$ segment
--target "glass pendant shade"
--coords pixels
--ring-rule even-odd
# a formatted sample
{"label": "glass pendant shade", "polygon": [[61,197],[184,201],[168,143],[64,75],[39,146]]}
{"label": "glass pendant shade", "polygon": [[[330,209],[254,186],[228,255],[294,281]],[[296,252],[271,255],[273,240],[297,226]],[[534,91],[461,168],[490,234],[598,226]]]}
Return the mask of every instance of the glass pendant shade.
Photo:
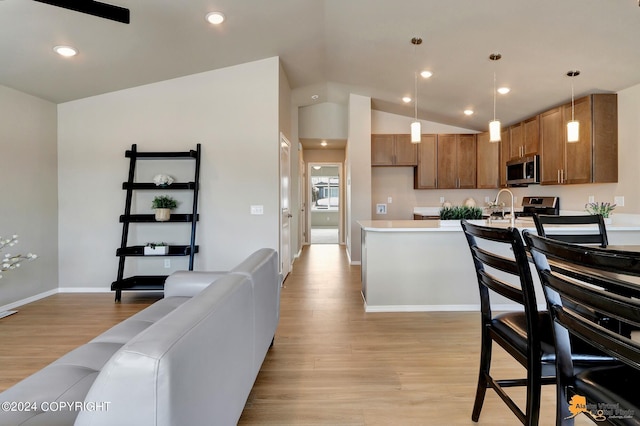
{"label": "glass pendant shade", "polygon": [[500,142],[501,140],[501,124],[499,120],[494,120],[490,122],[489,123],[489,130],[490,142]]}
{"label": "glass pendant shade", "polygon": [[572,120],[567,123],[567,142],[571,143],[578,142],[579,140],[579,121],[576,120]]}
{"label": "glass pendant shade", "polygon": [[420,121],[415,121],[410,124],[411,133],[411,142],[414,143],[420,143],[421,141],[421,125]]}

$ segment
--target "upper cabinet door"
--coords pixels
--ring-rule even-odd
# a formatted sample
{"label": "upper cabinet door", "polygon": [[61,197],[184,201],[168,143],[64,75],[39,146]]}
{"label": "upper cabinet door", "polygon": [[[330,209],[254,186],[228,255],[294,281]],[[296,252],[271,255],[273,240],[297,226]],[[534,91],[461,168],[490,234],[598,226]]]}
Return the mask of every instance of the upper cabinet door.
{"label": "upper cabinet door", "polygon": [[564,162],[564,138],[562,108],[558,107],[540,114],[541,126],[541,158],[540,171],[541,175],[540,184],[558,184],[562,183]]}
{"label": "upper cabinet door", "polygon": [[501,133],[500,150],[500,161],[499,165],[500,187],[506,187],[506,163],[511,159],[510,152],[510,132],[509,128],[503,128]]}
{"label": "upper cabinet door", "polygon": [[528,119],[523,122],[523,129],[524,133],[523,137],[524,149],[524,156],[528,155],[537,154],[539,150],[540,138],[539,119],[539,115],[537,115]]}
{"label": "upper cabinet door", "polygon": [[372,166],[389,166],[393,165],[394,153],[394,142],[395,136],[391,134],[372,134],[371,159]]}
{"label": "upper cabinet door", "polygon": [[417,144],[411,143],[410,136],[409,134],[400,134],[395,136],[395,166],[416,166],[418,162],[417,159]]}
{"label": "upper cabinet door", "polygon": [[499,185],[499,169],[500,151],[501,143],[489,142],[489,132],[479,133],[476,137],[477,143],[477,188],[497,188]]}
{"label": "upper cabinet door", "polygon": [[524,154],[524,135],[522,123],[517,123],[509,127],[510,133],[510,158],[521,158]]}
{"label": "upper cabinet door", "polygon": [[371,162],[372,166],[417,166],[417,145],[410,142],[410,135],[406,134],[394,135],[396,134],[372,134],[371,139]]}
{"label": "upper cabinet door", "polygon": [[477,154],[476,149],[476,134],[462,134],[460,135],[456,135],[457,151],[457,164],[456,164],[458,180],[458,188],[476,188],[476,158]]}
{"label": "upper cabinet door", "polygon": [[418,152],[418,165],[414,171],[414,189],[435,189],[437,184],[436,180],[437,176],[437,135],[423,134],[421,143],[417,146]]}
{"label": "upper cabinet door", "polygon": [[[574,118],[580,123],[579,138],[578,142],[572,143],[566,142],[565,146],[564,183],[571,184],[588,183],[592,182],[592,142],[591,119],[591,97],[585,97],[574,101]],[[563,134],[566,141],[566,125],[572,118],[571,104],[563,105]]]}
{"label": "upper cabinet door", "polygon": [[457,176],[456,139],[456,135],[452,134],[443,134],[437,136],[437,187],[442,189],[457,188]]}

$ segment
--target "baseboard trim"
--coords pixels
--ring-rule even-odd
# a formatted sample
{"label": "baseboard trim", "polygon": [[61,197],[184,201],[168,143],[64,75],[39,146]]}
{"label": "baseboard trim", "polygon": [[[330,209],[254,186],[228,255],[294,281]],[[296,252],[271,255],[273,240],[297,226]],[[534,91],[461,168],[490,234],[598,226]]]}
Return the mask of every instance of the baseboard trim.
{"label": "baseboard trim", "polygon": [[27,298],[23,299],[17,301],[6,305],[0,306],[0,312],[12,310],[26,304],[31,303],[44,298],[58,293],[59,289],[56,288]]}
{"label": "baseboard trim", "polygon": [[59,287],[59,293],[109,293],[113,291],[109,287],[92,287],[88,288],[84,287]]}

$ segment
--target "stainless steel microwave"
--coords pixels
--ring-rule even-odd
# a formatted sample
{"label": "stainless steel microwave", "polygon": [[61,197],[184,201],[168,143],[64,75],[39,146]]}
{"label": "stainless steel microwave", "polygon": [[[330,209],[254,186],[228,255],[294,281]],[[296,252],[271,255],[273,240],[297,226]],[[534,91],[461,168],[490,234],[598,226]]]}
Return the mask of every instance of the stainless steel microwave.
{"label": "stainless steel microwave", "polygon": [[506,182],[508,186],[525,186],[531,184],[536,184],[540,183],[539,162],[539,155],[532,155],[511,160],[506,163]]}

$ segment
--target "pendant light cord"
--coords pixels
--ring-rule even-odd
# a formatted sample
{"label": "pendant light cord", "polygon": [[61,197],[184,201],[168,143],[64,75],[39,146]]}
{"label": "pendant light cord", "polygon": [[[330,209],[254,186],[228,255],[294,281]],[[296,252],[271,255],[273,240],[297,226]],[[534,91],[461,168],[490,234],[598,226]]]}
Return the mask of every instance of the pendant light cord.
{"label": "pendant light cord", "polygon": [[414,74],[414,90],[415,96],[414,107],[415,121],[418,121],[417,117],[418,105],[418,91],[417,86],[418,88],[417,79],[417,70]]}
{"label": "pendant light cord", "polygon": [[572,115],[572,121],[575,121],[574,116],[574,89],[573,80],[571,80],[571,97]]}
{"label": "pendant light cord", "polygon": [[493,91],[493,120],[496,121],[496,72],[494,71]]}

